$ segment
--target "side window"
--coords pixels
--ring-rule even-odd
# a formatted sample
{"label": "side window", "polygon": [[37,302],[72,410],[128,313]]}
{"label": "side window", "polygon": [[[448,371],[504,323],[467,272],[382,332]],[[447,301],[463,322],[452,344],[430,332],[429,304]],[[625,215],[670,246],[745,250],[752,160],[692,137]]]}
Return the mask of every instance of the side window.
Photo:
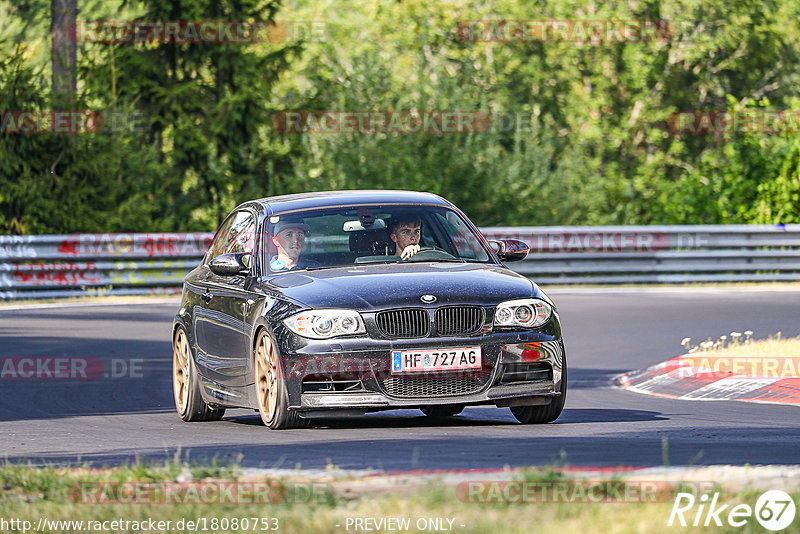
{"label": "side window", "polygon": [[255,221],[254,215],[246,211],[240,211],[233,217],[231,226],[225,241],[225,245],[222,253],[254,253]]}
{"label": "side window", "polygon": [[460,257],[468,260],[487,261],[488,256],[477,241],[473,233],[455,212],[448,212],[442,221],[448,233],[450,234],[450,238]]}
{"label": "side window", "polygon": [[230,217],[222,224],[218,230],[206,256],[206,262],[207,262],[223,253],[224,248],[232,222],[233,222],[234,217]]}

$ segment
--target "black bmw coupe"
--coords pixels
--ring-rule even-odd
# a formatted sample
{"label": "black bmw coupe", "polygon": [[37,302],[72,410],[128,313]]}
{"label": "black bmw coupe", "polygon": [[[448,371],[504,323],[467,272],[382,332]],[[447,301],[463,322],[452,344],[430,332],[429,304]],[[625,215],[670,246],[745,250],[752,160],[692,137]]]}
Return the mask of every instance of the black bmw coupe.
{"label": "black bmw coupe", "polygon": [[256,408],[266,426],[273,429],[295,428],[316,417],[416,408],[431,417],[450,417],[473,405],[507,406],[521,423],[547,423],[560,417],[568,388],[566,358],[556,306],[534,282],[507,269],[502,263],[524,259],[529,247],[516,240],[487,241],[463,213],[447,200],[430,193],[379,190],[306,193],[254,200],[238,206],[221,225],[201,264],[185,277],[180,308],[173,324],[173,383],[176,408],[183,421],[219,420],[227,408]]}

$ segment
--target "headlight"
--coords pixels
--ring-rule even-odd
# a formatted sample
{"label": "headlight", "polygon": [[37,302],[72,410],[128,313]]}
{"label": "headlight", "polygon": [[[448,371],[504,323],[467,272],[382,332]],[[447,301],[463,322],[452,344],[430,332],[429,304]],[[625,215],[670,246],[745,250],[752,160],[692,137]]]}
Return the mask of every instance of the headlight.
{"label": "headlight", "polygon": [[536,299],[520,299],[518,300],[507,301],[498,305],[495,312],[494,321],[494,326],[523,327],[529,328],[541,326],[547,322],[552,314],[552,307],[544,301]]}
{"label": "headlight", "polygon": [[293,332],[303,337],[315,339],[325,339],[334,337],[367,333],[361,315],[352,310],[336,309],[326,309],[324,310],[312,310],[301,312],[285,319],[284,324]]}

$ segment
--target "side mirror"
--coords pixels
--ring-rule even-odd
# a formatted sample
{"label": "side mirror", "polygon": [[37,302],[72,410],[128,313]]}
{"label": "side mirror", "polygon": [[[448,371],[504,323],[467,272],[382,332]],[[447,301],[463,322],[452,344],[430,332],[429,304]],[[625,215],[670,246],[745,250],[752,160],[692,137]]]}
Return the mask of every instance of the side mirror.
{"label": "side mirror", "polygon": [[208,264],[211,271],[215,274],[221,276],[245,275],[250,274],[250,268],[252,261],[252,255],[248,253],[232,253],[220,255],[212,259]]}
{"label": "side mirror", "polygon": [[489,240],[489,243],[502,262],[510,262],[523,260],[526,257],[530,250],[528,245],[522,241],[510,239],[503,239],[499,240]]}

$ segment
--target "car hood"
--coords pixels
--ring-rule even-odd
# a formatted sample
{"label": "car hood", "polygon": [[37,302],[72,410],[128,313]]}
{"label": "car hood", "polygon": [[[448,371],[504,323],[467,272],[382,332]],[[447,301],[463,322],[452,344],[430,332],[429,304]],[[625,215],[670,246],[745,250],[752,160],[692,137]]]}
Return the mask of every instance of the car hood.
{"label": "car hood", "polygon": [[530,280],[501,266],[480,264],[434,263],[406,264],[387,264],[293,272],[265,277],[261,282],[265,289],[278,290],[291,299],[313,308],[345,308],[366,311],[402,306],[426,306],[420,299],[424,295],[436,296],[435,306],[454,304],[471,304],[494,305],[505,300],[543,295]]}

